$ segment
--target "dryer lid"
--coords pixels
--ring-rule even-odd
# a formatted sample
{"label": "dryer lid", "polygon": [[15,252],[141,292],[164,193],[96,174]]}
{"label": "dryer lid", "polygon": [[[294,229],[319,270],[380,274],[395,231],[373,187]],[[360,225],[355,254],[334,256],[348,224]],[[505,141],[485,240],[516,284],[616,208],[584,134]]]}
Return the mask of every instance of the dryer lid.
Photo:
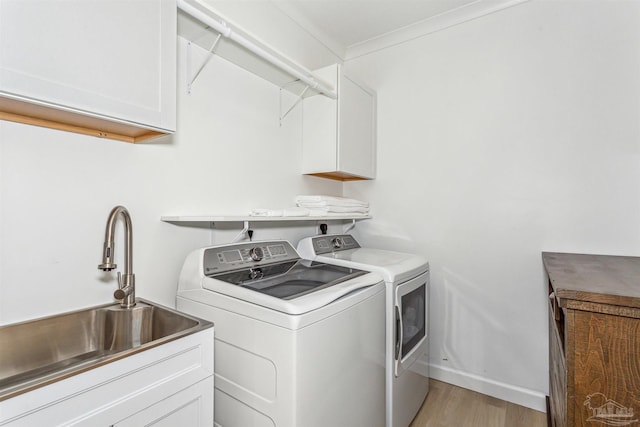
{"label": "dryer lid", "polygon": [[323,235],[303,239],[299,242],[297,251],[306,258],[322,262],[369,271],[376,272],[382,275],[387,283],[396,283],[409,279],[429,270],[428,262],[423,256],[393,251],[361,247],[352,235]]}

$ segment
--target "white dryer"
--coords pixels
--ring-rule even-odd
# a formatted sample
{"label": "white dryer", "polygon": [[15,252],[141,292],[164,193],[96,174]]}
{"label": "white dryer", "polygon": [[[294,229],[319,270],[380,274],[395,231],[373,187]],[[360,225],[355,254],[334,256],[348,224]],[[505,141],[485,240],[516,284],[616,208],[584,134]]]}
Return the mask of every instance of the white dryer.
{"label": "white dryer", "polygon": [[187,256],[180,276],[177,297],[177,309],[215,322],[214,393],[214,418],[216,427],[383,427],[385,394],[384,363],[384,318],[385,286],[381,275],[360,270],[301,259],[292,246],[286,241],[268,241],[216,246],[196,250]]}
{"label": "white dryer", "polygon": [[386,285],[386,328],[386,363],[386,427],[408,427],[426,398],[429,388],[428,357],[428,313],[429,267],[427,260],[420,256],[397,252],[361,247],[352,235],[322,235],[303,239],[296,248],[302,257],[315,260],[324,263],[376,272],[384,278]]}

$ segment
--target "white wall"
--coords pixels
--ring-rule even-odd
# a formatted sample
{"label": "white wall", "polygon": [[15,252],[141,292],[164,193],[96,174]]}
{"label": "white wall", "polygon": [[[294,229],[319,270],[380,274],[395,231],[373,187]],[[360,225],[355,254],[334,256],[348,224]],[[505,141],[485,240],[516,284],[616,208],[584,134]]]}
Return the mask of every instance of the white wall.
{"label": "white wall", "polygon": [[[0,121],[0,324],[110,302],[116,286],[115,274],[98,271],[107,216],[113,205],[124,204],[133,216],[133,263],[138,295],[169,306],[174,305],[177,278],[184,258],[190,250],[212,243],[226,243],[236,230],[211,233],[206,229],[184,227],[160,222],[161,215],[244,214],[256,207],[277,208],[292,206],[296,195],[321,193],[341,195],[341,183],[301,175],[301,118],[299,109],[293,111],[280,129],[278,120],[279,88],[215,56],[195,83],[191,95],[185,95],[184,58],[185,40],[179,39],[178,132],[173,136],[137,145]],[[307,54],[327,58],[324,48],[306,37],[296,26],[283,23],[271,31],[305,46]],[[293,241],[315,232],[314,224],[303,227],[292,226],[276,230],[258,226],[254,239],[285,237]],[[116,235],[116,256],[122,257],[122,235]]]}
{"label": "white wall", "polygon": [[373,182],[345,184],[345,195],[371,201],[374,219],[357,226],[358,237],[368,245],[425,254],[431,262],[430,364],[432,376],[542,410],[548,385],[546,294],[541,251],[619,254],[640,254],[640,3],[599,1],[533,1],[348,62],[348,68],[378,91],[378,178]]}

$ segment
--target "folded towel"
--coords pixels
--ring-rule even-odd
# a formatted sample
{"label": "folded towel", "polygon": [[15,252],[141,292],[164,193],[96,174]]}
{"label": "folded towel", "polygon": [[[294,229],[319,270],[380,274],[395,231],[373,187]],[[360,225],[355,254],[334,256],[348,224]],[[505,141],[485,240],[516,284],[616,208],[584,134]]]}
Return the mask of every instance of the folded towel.
{"label": "folded towel", "polygon": [[292,217],[309,216],[310,212],[308,208],[293,207],[291,208],[286,208],[281,210],[267,209],[257,208],[259,209],[253,209],[249,214],[250,216],[273,217]]}
{"label": "folded towel", "polygon": [[351,206],[368,207],[370,203],[353,199],[334,196],[314,195],[302,195],[296,197],[296,204],[299,206],[309,207],[330,205],[335,206]]}
{"label": "folded towel", "polygon": [[355,212],[344,213],[338,212],[330,212],[321,210],[313,209],[315,210],[310,210],[310,216],[313,217],[325,216],[329,217],[330,216],[343,216],[341,217],[347,216],[352,217],[359,216],[363,216],[367,215],[367,213]]}
{"label": "folded towel", "polygon": [[251,216],[275,217],[279,217],[283,216],[283,212],[282,210],[260,209],[254,209],[248,214]]}
{"label": "folded towel", "polygon": [[315,196],[300,196],[296,197],[297,207],[292,207],[281,209],[268,209],[260,208],[252,209],[249,215],[259,217],[293,217],[316,216],[333,216],[349,214],[360,214],[365,215],[369,213],[369,204],[358,200],[332,196]]}
{"label": "folded towel", "polygon": [[300,207],[298,208],[292,207],[294,208],[287,208],[283,210],[283,216],[286,217],[291,217],[308,216],[310,215],[310,211],[309,209]]}
{"label": "folded towel", "polygon": [[366,214],[370,211],[368,207],[346,206],[325,206],[321,207],[307,207],[312,212],[322,212],[329,213],[327,212],[340,213],[361,213]]}

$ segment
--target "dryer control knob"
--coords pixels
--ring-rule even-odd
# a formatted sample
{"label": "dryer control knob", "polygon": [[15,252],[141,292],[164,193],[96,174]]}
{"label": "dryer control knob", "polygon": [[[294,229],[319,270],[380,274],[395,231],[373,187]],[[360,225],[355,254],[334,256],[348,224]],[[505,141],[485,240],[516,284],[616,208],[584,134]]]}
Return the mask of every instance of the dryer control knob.
{"label": "dryer control knob", "polygon": [[338,237],[332,239],[332,244],[335,249],[338,249],[342,247],[343,245],[344,244],[342,239]]}
{"label": "dryer control knob", "polygon": [[260,261],[262,260],[264,255],[263,250],[259,247],[255,247],[250,249],[249,254],[252,260],[255,261]]}

